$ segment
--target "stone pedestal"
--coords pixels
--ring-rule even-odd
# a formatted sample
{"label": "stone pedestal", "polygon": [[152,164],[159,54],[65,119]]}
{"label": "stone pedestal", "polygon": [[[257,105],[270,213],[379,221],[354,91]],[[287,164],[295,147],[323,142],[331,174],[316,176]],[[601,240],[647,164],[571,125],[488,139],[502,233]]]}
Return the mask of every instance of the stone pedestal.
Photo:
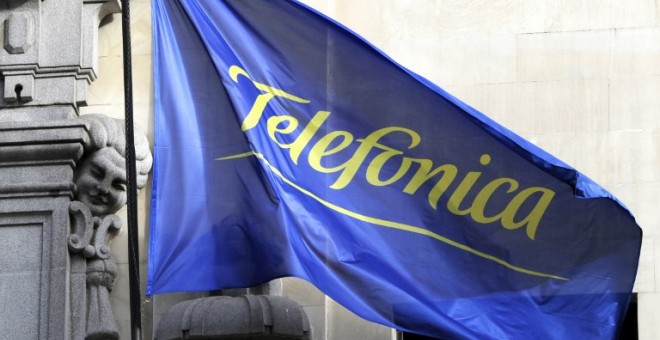
{"label": "stone pedestal", "polygon": [[0,333],[15,339],[71,339],[70,272],[70,263],[67,242],[69,234],[69,204],[73,198],[73,177],[75,164],[83,154],[83,147],[86,134],[84,123],[72,120],[60,121],[0,123]]}

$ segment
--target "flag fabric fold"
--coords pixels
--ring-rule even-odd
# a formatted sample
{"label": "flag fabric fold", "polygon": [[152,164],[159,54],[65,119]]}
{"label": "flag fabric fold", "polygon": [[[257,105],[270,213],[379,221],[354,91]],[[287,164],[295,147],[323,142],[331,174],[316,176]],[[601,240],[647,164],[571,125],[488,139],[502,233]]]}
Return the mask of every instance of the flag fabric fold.
{"label": "flag fabric fold", "polygon": [[590,179],[419,76],[402,67],[344,27],[296,1],[268,0],[184,0],[153,2],[155,146],[147,294],[181,291],[204,291],[257,285],[275,278],[293,276],[305,279],[363,318],[413,333],[448,338],[615,338],[630,297],[639,258],[641,231],[630,214],[614,197]]}

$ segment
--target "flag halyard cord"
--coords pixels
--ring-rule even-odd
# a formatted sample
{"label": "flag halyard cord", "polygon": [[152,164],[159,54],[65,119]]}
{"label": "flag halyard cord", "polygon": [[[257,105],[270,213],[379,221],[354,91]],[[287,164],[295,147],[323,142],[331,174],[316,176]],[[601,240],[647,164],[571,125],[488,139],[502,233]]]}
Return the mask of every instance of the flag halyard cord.
{"label": "flag halyard cord", "polygon": [[129,275],[130,314],[131,322],[131,339],[136,340],[142,340],[141,304],[139,262],[138,235],[137,193],[133,117],[131,44],[130,27],[130,8],[128,0],[122,0],[122,27],[124,84],[126,147],[127,204]]}

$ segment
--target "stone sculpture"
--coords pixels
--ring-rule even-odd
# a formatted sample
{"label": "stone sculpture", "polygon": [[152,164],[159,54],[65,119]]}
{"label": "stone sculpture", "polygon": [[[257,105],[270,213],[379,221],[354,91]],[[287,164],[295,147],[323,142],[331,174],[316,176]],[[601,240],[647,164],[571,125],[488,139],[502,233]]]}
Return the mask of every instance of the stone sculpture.
{"label": "stone sculpture", "polygon": [[[85,339],[118,339],[118,333],[111,310],[109,294],[116,276],[116,264],[107,242],[120,230],[121,220],[115,214],[127,202],[125,160],[125,139],[124,122],[101,115],[87,115],[77,118],[84,122],[88,129],[89,139],[84,145],[85,153],[75,173],[75,201],[71,202],[69,208],[72,224],[72,233],[69,237],[69,248],[72,255],[72,278],[76,291],[72,288],[72,310],[85,318],[78,318],[78,323],[86,322],[73,329],[85,329]],[[136,130],[135,137],[137,184],[138,189],[145,185],[152,162],[152,158],[147,139],[140,131]],[[84,285],[86,305],[81,303],[80,296]]]}

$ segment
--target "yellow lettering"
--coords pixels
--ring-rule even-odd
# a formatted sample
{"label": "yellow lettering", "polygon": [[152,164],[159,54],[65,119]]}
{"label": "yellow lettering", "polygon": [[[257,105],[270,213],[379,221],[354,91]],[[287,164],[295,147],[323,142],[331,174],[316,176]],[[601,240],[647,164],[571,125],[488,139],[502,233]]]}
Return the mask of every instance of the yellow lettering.
{"label": "yellow lettering", "polygon": [[238,84],[238,76],[241,75],[250,80],[255,87],[261,91],[266,92],[257,96],[248,114],[242,124],[242,131],[246,131],[255,127],[258,123],[262,116],[266,106],[270,100],[276,97],[281,97],[290,100],[294,102],[308,104],[310,101],[293,95],[283,91],[258,82],[253,81],[245,70],[235,65],[234,65],[229,68],[229,72],[231,79]]}
{"label": "yellow lettering", "polygon": [[322,124],[326,121],[330,114],[330,111],[318,111],[308,124],[303,128],[303,130],[300,134],[292,143],[284,145],[281,147],[290,148],[290,156],[294,164],[298,164],[298,159],[300,155],[304,149],[308,144],[319,129]]}
{"label": "yellow lettering", "polygon": [[498,188],[505,184],[509,184],[509,188],[505,192],[510,193],[516,191],[519,185],[518,182],[510,178],[499,178],[492,181],[485,186],[481,190],[477,195],[471,207],[471,217],[477,222],[485,224],[494,222],[500,219],[503,213],[501,213],[491,217],[486,217],[484,213],[486,206],[492,195]]}
{"label": "yellow lettering", "polygon": [[278,133],[283,134],[289,134],[296,130],[299,121],[295,118],[290,116],[271,116],[267,121],[267,130],[270,137],[279,147],[285,148],[288,144],[279,142],[274,134]]}
{"label": "yellow lettering", "polygon": [[421,139],[418,133],[409,129],[401,127],[388,127],[374,131],[365,138],[359,141],[360,145],[352,157],[347,162],[343,164],[344,169],[337,180],[331,185],[331,188],[336,189],[341,189],[347,186],[353,179],[358,170],[362,165],[370,151],[375,147],[386,150],[398,151],[378,143],[379,140],[386,135],[393,132],[402,132],[408,134],[412,139],[408,148],[409,149],[413,148],[418,145]]}
{"label": "yellow lettering", "polygon": [[[267,134],[274,143],[283,149],[288,149],[291,161],[297,165],[300,157],[310,144],[308,162],[311,168],[321,173],[340,173],[329,188],[342,189],[349,185],[368,159],[365,176],[368,183],[374,186],[388,186],[402,179],[408,174],[413,163],[420,165],[402,191],[408,194],[414,194],[427,182],[435,179],[435,183],[428,193],[428,202],[433,209],[437,209],[439,200],[451,187],[459,172],[456,165],[448,163],[436,167],[430,159],[406,157],[403,151],[385,145],[380,141],[389,134],[402,133],[411,139],[406,149],[415,148],[422,140],[416,131],[404,127],[390,126],[374,131],[362,139],[357,139],[348,131],[338,130],[328,132],[317,138],[319,131],[330,115],[330,111],[318,111],[305,126],[294,116],[282,114],[295,103],[308,105],[310,101],[265,84],[254,81],[245,70],[237,66],[230,66],[229,71],[230,78],[237,83],[240,76],[246,78],[258,92],[250,109],[241,124],[241,128],[244,132],[259,125],[268,104],[274,112],[265,118]],[[479,190],[477,183],[482,175],[482,171],[471,171],[466,173],[447,201],[447,210],[456,215],[469,215],[474,222],[485,224],[500,221],[503,228],[510,230],[526,227],[526,235],[533,240],[540,223],[555,194],[552,190],[541,187],[531,187],[518,192],[500,213],[486,217],[486,209],[497,190],[506,190],[506,194],[513,194],[520,186],[519,182],[512,178],[503,177],[492,180]],[[490,164],[491,156],[483,153],[478,161],[484,167]],[[338,162],[333,156],[349,148],[355,152],[345,154]],[[472,202],[464,202],[474,188],[477,193]],[[303,128],[297,136],[293,135],[299,128]],[[517,216],[525,213],[531,207],[527,216]],[[525,205],[525,211],[519,211]]]}
{"label": "yellow lettering", "polygon": [[[481,172],[469,172],[461,182],[458,187],[451,196],[448,202],[447,207],[449,211],[457,215],[465,215],[471,212],[472,206],[464,210],[460,210],[460,205],[467,194],[471,189],[481,174]],[[483,165],[488,165],[491,160],[490,156],[487,154],[483,154],[480,158],[480,163]]]}
{"label": "yellow lettering", "polygon": [[447,204],[447,207],[449,211],[457,215],[465,215],[470,213],[471,207],[464,210],[460,210],[460,205],[467,194],[480,176],[482,172],[469,172],[461,182],[456,190],[452,194]]}
{"label": "yellow lettering", "polygon": [[[527,224],[526,233],[529,238],[533,240],[539,223],[551,201],[555,194],[553,191],[546,188],[538,187],[530,187],[518,193],[505,209],[502,215],[502,226],[506,229],[511,230],[519,228]],[[541,195],[536,203],[536,204],[529,214],[518,222],[514,221],[515,216],[520,208],[528,198],[537,193],[541,193]]]}
{"label": "yellow lettering", "polygon": [[385,163],[394,156],[403,154],[402,152],[397,150],[398,151],[387,151],[380,154],[374,158],[367,168],[366,177],[369,183],[375,186],[384,186],[389,185],[397,181],[407,173],[411,165],[411,161],[407,158],[403,158],[402,162],[395,174],[392,175],[389,179],[381,180],[379,175]]}
{"label": "yellow lettering", "polygon": [[[326,168],[320,163],[323,157],[335,154],[343,150],[351,144],[354,139],[353,135],[346,131],[333,131],[320,138],[319,140],[311,149],[308,161],[311,167],[316,170],[323,173],[333,173],[341,170],[346,167],[346,163],[334,167]],[[335,139],[342,139],[339,143],[333,147],[330,147]]]}
{"label": "yellow lettering", "polygon": [[458,170],[456,166],[452,164],[445,164],[438,167],[431,172],[430,171],[433,165],[432,161],[427,159],[415,159],[413,160],[421,165],[418,170],[414,175],[403,191],[409,194],[413,194],[426,182],[442,171],[442,174],[440,178],[429,193],[428,198],[429,204],[435,209],[437,209],[437,203],[442,194],[446,191],[456,176]]}

